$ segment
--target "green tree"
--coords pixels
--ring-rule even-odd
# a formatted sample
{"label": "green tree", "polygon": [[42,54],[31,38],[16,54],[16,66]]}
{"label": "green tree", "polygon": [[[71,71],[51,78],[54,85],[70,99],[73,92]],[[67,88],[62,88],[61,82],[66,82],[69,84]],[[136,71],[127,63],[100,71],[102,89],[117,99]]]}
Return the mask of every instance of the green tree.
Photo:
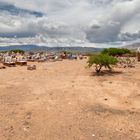
{"label": "green tree", "polygon": [[19,53],[24,54],[25,52],[24,51],[19,49],[14,49],[16,50],[10,50],[10,52]]}
{"label": "green tree", "polygon": [[111,65],[117,65],[115,64],[119,61],[117,59],[112,56],[110,56],[107,54],[100,54],[98,55],[94,55],[90,56],[88,62],[88,66],[90,67],[94,65],[95,65],[95,69],[98,74],[101,70],[102,68],[103,67],[110,69],[109,70],[113,69],[111,67]]}
{"label": "green tree", "polygon": [[131,54],[131,51],[125,48],[107,48],[103,50],[102,53],[103,54],[107,54],[113,56],[118,56],[116,55],[120,56],[124,54]]}

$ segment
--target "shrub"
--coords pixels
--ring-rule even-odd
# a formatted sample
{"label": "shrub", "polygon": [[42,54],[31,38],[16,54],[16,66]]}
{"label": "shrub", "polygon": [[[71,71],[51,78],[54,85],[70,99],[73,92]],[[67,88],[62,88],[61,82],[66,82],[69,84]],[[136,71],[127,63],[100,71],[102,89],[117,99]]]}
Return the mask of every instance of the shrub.
{"label": "shrub", "polygon": [[24,51],[19,49],[14,49],[16,50],[10,50],[10,52],[19,53],[24,54],[25,52]]}
{"label": "shrub", "polygon": [[111,70],[111,65],[115,65],[118,61],[117,59],[112,56],[110,56],[107,54],[101,54],[97,55],[93,55],[89,57],[88,64],[89,67],[93,66],[95,63],[95,69],[98,74],[101,70],[103,68],[101,67],[109,68],[107,69]]}
{"label": "shrub", "polygon": [[131,51],[125,48],[107,48],[108,49],[104,49],[102,52],[102,54],[107,54],[113,56],[118,56],[116,55],[120,56],[124,54],[131,54]]}

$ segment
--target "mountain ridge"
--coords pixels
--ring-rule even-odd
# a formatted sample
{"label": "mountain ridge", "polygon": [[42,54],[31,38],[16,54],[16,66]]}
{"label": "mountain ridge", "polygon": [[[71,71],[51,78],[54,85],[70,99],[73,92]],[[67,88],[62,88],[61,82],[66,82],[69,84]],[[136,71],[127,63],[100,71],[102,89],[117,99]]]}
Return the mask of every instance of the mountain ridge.
{"label": "mountain ridge", "polygon": [[128,45],[122,47],[125,48],[133,50],[137,50],[140,46],[140,43],[135,43]]}
{"label": "mountain ridge", "polygon": [[26,51],[50,51],[54,52],[65,51],[70,51],[81,52],[85,53],[84,52],[90,53],[91,52],[98,52],[102,50],[104,48],[100,48],[86,47],[80,47],[76,46],[70,47],[57,47],[59,46],[53,47],[44,46],[32,45],[12,45],[14,46],[10,46],[0,47],[0,51],[7,51],[15,49],[20,49]]}

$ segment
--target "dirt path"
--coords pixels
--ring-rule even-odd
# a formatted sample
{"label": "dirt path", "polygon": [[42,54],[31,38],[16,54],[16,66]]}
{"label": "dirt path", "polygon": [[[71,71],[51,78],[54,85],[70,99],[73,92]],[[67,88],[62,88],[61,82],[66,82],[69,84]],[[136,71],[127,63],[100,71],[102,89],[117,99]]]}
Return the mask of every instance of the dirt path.
{"label": "dirt path", "polygon": [[36,63],[37,67],[37,71],[27,71],[25,67],[8,68],[4,70],[0,70],[0,140],[140,140],[140,72],[139,74],[140,64],[138,64],[136,68],[122,70],[122,73],[113,75],[95,76],[91,76],[91,70],[85,68],[86,64],[86,60],[78,61],[68,61],[66,60],[61,62],[47,63]]}

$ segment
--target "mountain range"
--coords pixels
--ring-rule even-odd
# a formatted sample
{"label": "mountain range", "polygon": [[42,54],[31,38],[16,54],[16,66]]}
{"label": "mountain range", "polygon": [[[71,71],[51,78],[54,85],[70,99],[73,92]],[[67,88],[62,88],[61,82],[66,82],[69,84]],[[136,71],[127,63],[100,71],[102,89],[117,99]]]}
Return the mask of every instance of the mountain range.
{"label": "mountain range", "polygon": [[135,43],[128,45],[122,47],[125,48],[132,50],[136,50],[140,47],[140,43]]}
{"label": "mountain range", "polygon": [[70,47],[56,47],[58,46],[54,47],[41,46],[35,45],[12,45],[14,46],[10,46],[0,47],[0,51],[7,51],[16,49],[20,49],[26,51],[45,51],[54,52],[67,51],[78,52],[85,53],[98,52],[102,50],[102,48],[85,47],[76,47],[78,46]]}

